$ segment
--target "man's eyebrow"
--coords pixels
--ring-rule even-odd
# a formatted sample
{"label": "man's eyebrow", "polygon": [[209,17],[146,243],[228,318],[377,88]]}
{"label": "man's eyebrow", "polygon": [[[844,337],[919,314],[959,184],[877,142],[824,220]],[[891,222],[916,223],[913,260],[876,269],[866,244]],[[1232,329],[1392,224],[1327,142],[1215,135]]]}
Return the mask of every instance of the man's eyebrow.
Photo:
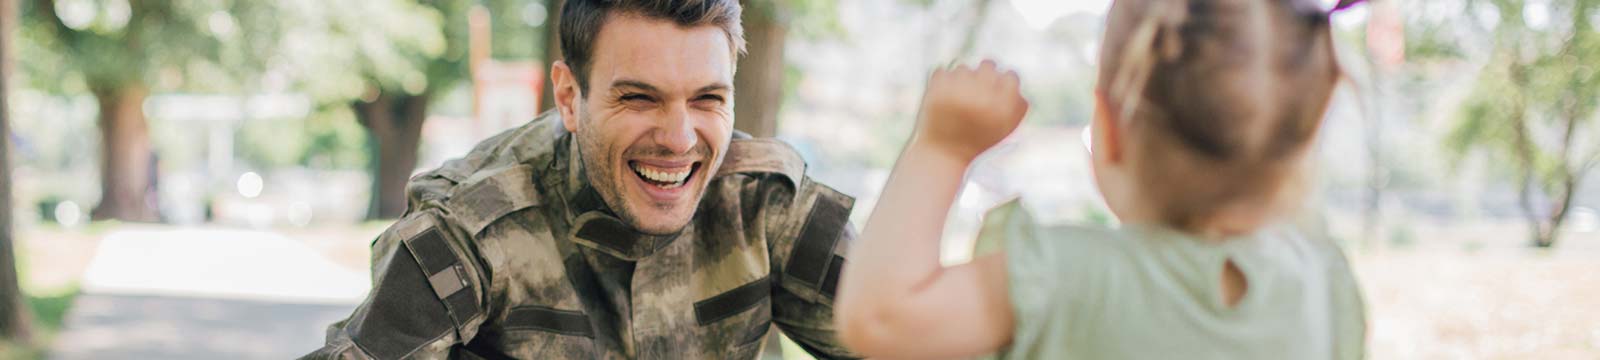
{"label": "man's eyebrow", "polygon": [[611,86],[614,88],[633,87],[646,92],[659,93],[660,91],[654,86],[641,81],[628,79],[621,79],[613,82]]}
{"label": "man's eyebrow", "polygon": [[719,82],[702,87],[695,92],[697,94],[709,93],[713,92],[722,91],[727,91],[732,90],[732,86],[730,84],[724,83]]}

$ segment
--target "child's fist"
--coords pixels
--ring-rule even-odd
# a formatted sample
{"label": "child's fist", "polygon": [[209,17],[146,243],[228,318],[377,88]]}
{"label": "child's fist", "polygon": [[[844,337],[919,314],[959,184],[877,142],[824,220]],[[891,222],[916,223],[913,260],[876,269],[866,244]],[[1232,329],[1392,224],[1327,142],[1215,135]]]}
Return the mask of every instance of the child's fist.
{"label": "child's fist", "polygon": [[1016,129],[1026,113],[1029,105],[1020,93],[1018,75],[1013,71],[999,71],[993,61],[985,60],[976,68],[965,66],[937,70],[930,76],[920,111],[919,128],[914,140],[917,144],[954,155],[963,160],[971,160],[1003,139]]}

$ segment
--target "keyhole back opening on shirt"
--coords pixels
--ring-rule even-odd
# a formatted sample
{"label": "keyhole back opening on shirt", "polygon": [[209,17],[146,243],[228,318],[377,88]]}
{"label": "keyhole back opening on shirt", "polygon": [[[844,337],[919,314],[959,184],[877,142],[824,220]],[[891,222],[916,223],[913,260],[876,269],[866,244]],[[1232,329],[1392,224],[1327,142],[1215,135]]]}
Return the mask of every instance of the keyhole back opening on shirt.
{"label": "keyhole back opening on shirt", "polygon": [[1232,259],[1225,261],[1221,278],[1221,295],[1224,306],[1228,308],[1236,308],[1238,304],[1248,291],[1248,280]]}

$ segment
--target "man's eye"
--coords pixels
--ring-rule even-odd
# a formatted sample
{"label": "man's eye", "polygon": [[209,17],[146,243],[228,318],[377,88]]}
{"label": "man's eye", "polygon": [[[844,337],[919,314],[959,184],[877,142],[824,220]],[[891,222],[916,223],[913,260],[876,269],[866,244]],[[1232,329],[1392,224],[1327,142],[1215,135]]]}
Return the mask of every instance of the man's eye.
{"label": "man's eye", "polygon": [[635,93],[633,94],[626,94],[620,97],[619,99],[622,104],[632,107],[648,107],[653,105],[656,103],[656,99],[648,95]]}
{"label": "man's eye", "polygon": [[722,96],[718,95],[703,95],[695,99],[695,102],[704,104],[715,105],[720,105],[726,101]]}

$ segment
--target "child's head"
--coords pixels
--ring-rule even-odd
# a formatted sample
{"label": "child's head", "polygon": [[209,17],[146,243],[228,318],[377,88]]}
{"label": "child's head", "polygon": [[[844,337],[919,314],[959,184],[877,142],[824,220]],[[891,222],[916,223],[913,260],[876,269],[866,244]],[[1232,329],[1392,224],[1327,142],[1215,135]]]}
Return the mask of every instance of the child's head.
{"label": "child's head", "polygon": [[1250,232],[1297,200],[1298,174],[1341,71],[1336,65],[1327,17],[1314,0],[1116,0],[1110,12],[1100,54],[1093,151],[1096,178],[1111,210],[1126,221],[1159,222],[1201,235],[1216,236]]}

